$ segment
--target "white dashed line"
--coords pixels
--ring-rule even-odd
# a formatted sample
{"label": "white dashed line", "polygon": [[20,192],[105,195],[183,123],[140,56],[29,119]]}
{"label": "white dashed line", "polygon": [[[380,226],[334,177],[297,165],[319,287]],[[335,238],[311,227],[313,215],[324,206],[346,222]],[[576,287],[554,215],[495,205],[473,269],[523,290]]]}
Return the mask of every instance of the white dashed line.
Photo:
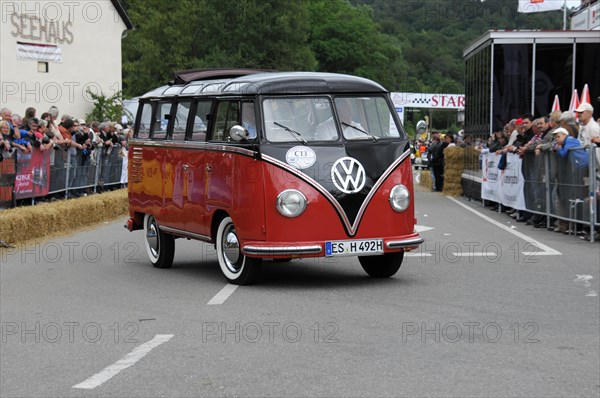
{"label": "white dashed line", "polygon": [[123,358],[82,382],[72,387],[72,388],[83,389],[94,389],[107,381],[123,370],[133,365],[141,359],[156,347],[170,340],[174,336],[171,334],[166,335],[157,335],[151,340],[137,347]]}
{"label": "white dashed line", "polygon": [[239,285],[228,284],[220,291],[209,301],[207,305],[217,305],[221,304],[237,289]]}
{"label": "white dashed line", "polygon": [[419,225],[415,225],[414,228],[416,232],[422,232],[434,229],[434,227],[430,227]]}
{"label": "white dashed line", "polygon": [[450,200],[494,225],[526,241],[527,242],[536,246],[540,249],[540,251],[528,252],[523,252],[524,255],[562,255],[562,253],[530,237],[495,220],[494,220],[487,216],[470,207],[451,197],[448,197]]}

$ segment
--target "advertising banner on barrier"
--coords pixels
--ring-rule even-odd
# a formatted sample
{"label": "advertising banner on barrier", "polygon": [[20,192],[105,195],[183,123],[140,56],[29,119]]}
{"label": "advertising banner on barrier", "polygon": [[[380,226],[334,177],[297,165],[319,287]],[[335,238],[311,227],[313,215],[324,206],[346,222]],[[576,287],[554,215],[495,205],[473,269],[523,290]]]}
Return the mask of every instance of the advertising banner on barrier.
{"label": "advertising banner on barrier", "polygon": [[33,149],[30,153],[23,153],[18,150],[17,161],[17,170],[14,186],[16,199],[21,199],[44,196],[48,194],[49,190],[50,156],[50,151],[41,151]]}
{"label": "advertising banner on barrier", "polygon": [[2,155],[3,160],[0,163],[0,209],[10,208],[12,206],[13,198],[13,190],[16,174],[16,151],[11,152],[13,153],[3,152]]}
{"label": "advertising banner on barrier", "polygon": [[525,210],[524,185],[524,180],[521,169],[522,161],[517,155],[511,153],[507,154],[507,160],[505,170],[498,170],[498,163],[501,156],[494,153],[482,154],[482,176],[481,195],[482,199],[493,201],[520,210]]}

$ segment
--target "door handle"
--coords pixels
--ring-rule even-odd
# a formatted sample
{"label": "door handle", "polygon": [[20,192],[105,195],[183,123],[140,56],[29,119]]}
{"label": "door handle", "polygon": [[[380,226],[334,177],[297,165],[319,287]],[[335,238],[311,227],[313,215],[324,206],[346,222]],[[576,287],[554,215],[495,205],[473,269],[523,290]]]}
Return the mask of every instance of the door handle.
{"label": "door handle", "polygon": [[208,164],[207,164],[205,168],[205,169],[207,173],[211,173],[212,171],[212,166]]}
{"label": "door handle", "polygon": [[183,164],[182,167],[184,172],[188,172],[187,171],[189,168],[189,164]]}

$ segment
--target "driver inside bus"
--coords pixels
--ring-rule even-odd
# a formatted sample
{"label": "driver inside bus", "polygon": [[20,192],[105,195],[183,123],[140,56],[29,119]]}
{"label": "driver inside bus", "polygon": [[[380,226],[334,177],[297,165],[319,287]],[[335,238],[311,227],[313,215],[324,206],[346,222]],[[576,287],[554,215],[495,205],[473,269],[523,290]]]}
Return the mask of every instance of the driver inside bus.
{"label": "driver inside bus", "polygon": [[[365,130],[360,124],[352,120],[352,105],[349,99],[336,99],[335,103],[337,112],[339,116],[342,129],[343,129],[343,134],[346,139],[364,138],[366,135],[363,131]],[[317,127],[315,135],[315,140],[336,140],[338,135],[335,122],[332,115],[332,117],[319,124]]]}
{"label": "driver inside bus", "polygon": [[256,129],[256,125],[254,111],[254,107],[252,103],[242,103],[242,125],[246,131],[247,139],[255,139],[257,135]]}

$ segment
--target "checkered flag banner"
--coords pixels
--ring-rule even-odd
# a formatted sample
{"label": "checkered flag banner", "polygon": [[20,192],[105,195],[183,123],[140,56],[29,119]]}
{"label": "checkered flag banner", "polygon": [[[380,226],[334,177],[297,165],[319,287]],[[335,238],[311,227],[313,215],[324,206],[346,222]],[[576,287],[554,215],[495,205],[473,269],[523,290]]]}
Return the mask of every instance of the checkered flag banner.
{"label": "checkered flag banner", "polygon": [[395,92],[390,95],[395,106],[400,107],[448,109],[464,109],[465,105],[465,98],[464,94],[441,94],[419,93],[403,93]]}

